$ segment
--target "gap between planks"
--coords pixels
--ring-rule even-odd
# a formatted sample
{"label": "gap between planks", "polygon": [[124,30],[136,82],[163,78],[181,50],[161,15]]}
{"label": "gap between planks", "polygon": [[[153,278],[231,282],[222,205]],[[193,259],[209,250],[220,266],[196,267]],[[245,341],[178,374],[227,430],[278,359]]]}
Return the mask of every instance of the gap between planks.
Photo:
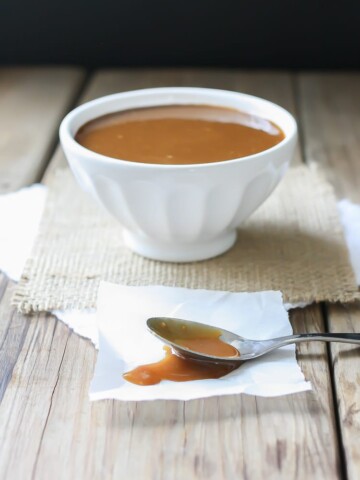
{"label": "gap between planks", "polygon": [[[14,191],[39,180],[46,165],[49,161],[57,140],[58,126],[65,113],[72,107],[86,77],[84,71],[79,68],[69,67],[14,67],[12,68],[0,68],[0,129],[1,133],[0,150],[0,193],[4,193]],[[12,375],[13,368],[23,343],[27,331],[28,323],[25,317],[20,316],[10,304],[9,291],[13,289],[13,281],[5,282],[2,275],[0,289],[4,296],[0,306],[1,315],[0,334],[0,400]]]}
{"label": "gap between planks", "polygon": [[[326,349],[318,344],[302,345],[299,351],[299,360],[307,377],[313,378],[316,392],[272,399],[239,396],[190,402],[163,402],[131,404],[120,404],[116,402],[104,402],[88,405],[86,394],[95,358],[92,348],[83,340],[71,335],[65,349],[60,373],[53,387],[51,404],[42,405],[47,414],[42,430],[35,471],[36,478],[45,478],[48,466],[53,464],[58,453],[51,440],[56,438],[60,427],[65,441],[61,442],[60,453],[65,460],[61,477],[87,478],[101,473],[108,477],[127,474],[130,478],[164,478],[165,472],[172,478],[232,478],[243,475],[249,478],[296,478],[305,475],[311,478],[339,478],[338,459]],[[116,91],[153,86],[188,84],[240,90],[266,97],[293,111],[295,106],[289,75],[268,73],[260,75],[248,72],[173,70],[148,71],[130,70],[121,72],[113,70],[96,74],[81,101]],[[294,328],[320,330],[324,327],[319,308],[315,306],[295,313]],[[59,148],[44,177],[45,183],[55,167],[66,164]],[[146,449],[149,442],[159,454],[154,459]],[[297,151],[297,161],[301,162],[301,154]]]}
{"label": "gap between planks", "polygon": [[58,128],[61,120],[67,111],[73,106],[85,80],[85,74],[80,68],[66,67],[35,67],[29,68],[0,68],[0,129],[1,133],[0,152],[0,193],[6,193],[16,190],[34,182],[39,181],[58,141]]}
{"label": "gap between planks", "polygon": [[[304,73],[297,77],[297,90],[300,101],[300,116],[304,131],[304,154],[308,161],[319,163],[324,169],[335,189],[338,198],[347,198],[356,203],[360,203],[360,143],[360,74],[352,71],[347,73]],[[335,397],[338,415],[338,425],[341,435],[341,450],[345,460],[346,474],[349,480],[358,480],[360,470],[360,453],[357,446],[360,435],[360,360],[359,349],[351,345],[334,343],[329,346]],[[330,332],[360,332],[360,302],[347,305],[327,304],[325,308],[327,316],[327,327]]]}
{"label": "gap between planks", "polygon": [[[230,478],[241,475],[250,478],[294,478],[306,475],[310,478],[339,478],[338,459],[326,349],[318,344],[301,345],[299,360],[306,376],[314,381],[315,393],[297,395],[272,399],[238,396],[190,402],[166,402],[130,404],[115,402],[88,403],[87,392],[95,360],[95,352],[88,342],[69,333],[66,327],[49,316],[38,316],[29,323],[29,331],[10,385],[4,398],[7,423],[2,443],[9,446],[0,455],[0,464],[8,471],[22,473],[33,471],[36,478],[46,478],[51,467],[56,478],[86,478],[99,475],[109,478],[126,473],[133,478],[163,478],[168,473],[168,478]],[[172,84],[210,86],[240,90],[266,97],[294,111],[294,100],[289,77],[286,73],[268,73],[261,75],[248,72],[226,71],[127,71],[122,72],[112,71],[96,73],[82,100],[120,90]],[[294,329],[320,330],[325,327],[318,307],[314,306],[295,313]],[[58,149],[45,176],[45,182],[55,165],[65,164],[62,155]],[[16,445],[10,442],[13,432],[24,433],[17,437]],[[53,468],[60,457],[63,461],[62,469]],[[153,451],[147,451],[148,445],[152,445],[158,454],[154,459]],[[26,434],[30,429],[32,433],[31,438]],[[20,465],[17,458],[24,458]],[[297,161],[301,158],[298,150]]]}

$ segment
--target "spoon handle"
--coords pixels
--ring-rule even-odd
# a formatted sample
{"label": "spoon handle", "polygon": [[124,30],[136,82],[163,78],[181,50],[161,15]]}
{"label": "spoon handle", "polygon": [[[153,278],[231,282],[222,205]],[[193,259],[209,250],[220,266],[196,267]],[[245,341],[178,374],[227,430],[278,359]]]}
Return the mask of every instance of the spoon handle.
{"label": "spoon handle", "polygon": [[306,341],[314,341],[337,342],[357,344],[360,344],[360,333],[309,333],[307,334],[302,334],[294,335],[286,337],[279,338],[278,340],[284,342],[284,344],[295,343]]}

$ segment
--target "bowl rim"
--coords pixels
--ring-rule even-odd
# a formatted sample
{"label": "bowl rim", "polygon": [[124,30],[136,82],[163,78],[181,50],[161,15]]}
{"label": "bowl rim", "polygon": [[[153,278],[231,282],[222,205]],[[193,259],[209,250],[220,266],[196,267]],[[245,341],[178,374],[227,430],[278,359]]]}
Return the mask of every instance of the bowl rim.
{"label": "bowl rim", "polygon": [[[239,163],[244,163],[267,155],[283,148],[297,137],[297,124],[295,119],[291,113],[284,108],[275,103],[260,97],[230,90],[196,87],[158,87],[154,88],[146,88],[116,93],[96,98],[81,105],[72,110],[65,116],[60,125],[59,132],[60,139],[63,149],[66,150],[65,146],[75,153],[84,156],[91,157],[91,160],[110,165],[126,165],[135,168],[146,168],[166,170],[201,169],[205,168],[232,165]],[[79,115],[88,110],[93,109],[102,104],[107,103],[123,98],[139,97],[147,93],[152,94],[171,94],[175,95],[181,93],[196,93],[200,94],[205,93],[214,95],[219,94],[230,97],[239,97],[255,103],[259,103],[275,109],[282,113],[288,120],[290,127],[290,131],[281,142],[270,148],[254,154],[232,159],[205,163],[177,164],[168,164],[146,163],[138,162],[110,157],[93,151],[83,146],[75,140],[74,135],[70,132],[71,124]],[[99,118],[107,114],[102,114],[94,118]],[[220,99],[218,107],[223,106]],[[85,121],[78,129],[86,123]],[[273,121],[270,117],[268,120]],[[157,106],[155,102],[153,106]]]}

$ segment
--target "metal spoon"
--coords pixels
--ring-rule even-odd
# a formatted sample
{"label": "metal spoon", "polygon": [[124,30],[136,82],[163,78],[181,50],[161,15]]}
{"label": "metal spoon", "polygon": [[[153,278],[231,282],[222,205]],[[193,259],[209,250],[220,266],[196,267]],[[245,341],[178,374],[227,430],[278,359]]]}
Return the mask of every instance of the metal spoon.
{"label": "metal spoon", "polygon": [[[184,358],[188,358],[210,362],[239,362],[256,358],[270,352],[283,346],[295,343],[311,341],[340,342],[356,344],[360,345],[360,334],[354,333],[314,333],[293,335],[264,340],[255,340],[247,339],[224,329],[186,320],[164,317],[155,317],[147,319],[147,326],[151,333],[173,349],[175,353]],[[236,348],[241,355],[226,357],[215,356],[197,352],[176,343],[176,336],[182,326],[190,328],[201,328],[205,327],[209,332],[212,330],[220,333],[218,338],[224,342],[229,344]]]}

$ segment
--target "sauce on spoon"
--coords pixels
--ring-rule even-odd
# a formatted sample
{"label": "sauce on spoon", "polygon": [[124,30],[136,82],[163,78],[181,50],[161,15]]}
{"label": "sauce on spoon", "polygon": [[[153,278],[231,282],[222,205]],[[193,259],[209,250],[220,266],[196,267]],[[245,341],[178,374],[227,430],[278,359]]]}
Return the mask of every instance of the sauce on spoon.
{"label": "sauce on spoon", "polygon": [[[158,384],[162,380],[167,380],[179,382],[194,380],[219,378],[229,373],[239,367],[239,362],[216,363],[209,361],[203,361],[187,358],[183,358],[173,353],[170,347],[164,345],[165,357],[158,362],[139,366],[132,370],[123,374],[123,378],[129,382],[144,386]],[[158,325],[161,332],[161,336],[195,352],[222,357],[239,357],[240,354],[236,348],[224,342],[220,339],[221,331],[216,329],[205,326],[193,325],[186,325],[179,320],[179,322],[172,322],[171,329],[165,320]]]}

